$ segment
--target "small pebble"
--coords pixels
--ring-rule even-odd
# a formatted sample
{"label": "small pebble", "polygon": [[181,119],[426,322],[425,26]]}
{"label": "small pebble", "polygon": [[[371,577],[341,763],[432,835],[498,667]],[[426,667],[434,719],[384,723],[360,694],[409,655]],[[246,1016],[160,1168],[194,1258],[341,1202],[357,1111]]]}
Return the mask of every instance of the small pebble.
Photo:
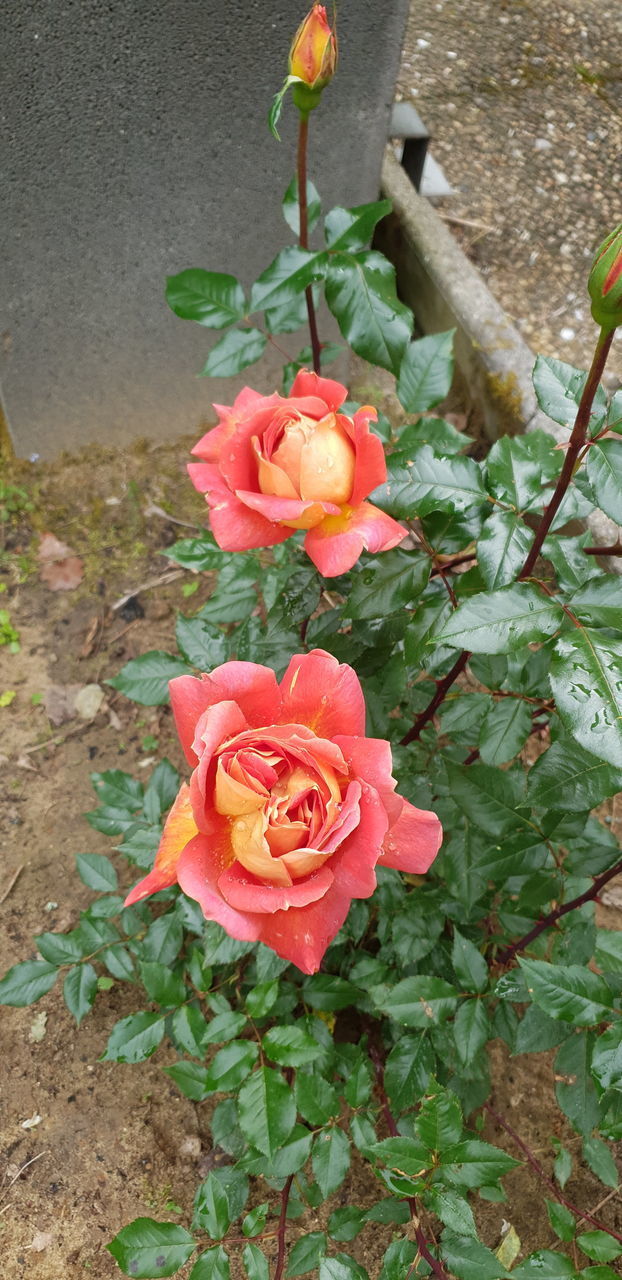
{"label": "small pebble", "polygon": [[564,341],[572,341],[575,336],[575,330],[569,327],[565,327],[560,330],[560,338]]}

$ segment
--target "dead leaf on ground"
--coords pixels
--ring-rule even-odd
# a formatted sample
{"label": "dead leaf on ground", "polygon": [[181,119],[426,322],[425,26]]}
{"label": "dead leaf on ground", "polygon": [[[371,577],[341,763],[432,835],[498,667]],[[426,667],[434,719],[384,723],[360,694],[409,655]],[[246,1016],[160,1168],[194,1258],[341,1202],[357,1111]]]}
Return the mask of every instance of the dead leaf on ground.
{"label": "dead leaf on ground", "polygon": [[40,565],[40,578],[52,590],[73,590],[79,585],[83,577],[83,562],[68,545],[59,540],[52,533],[44,533],[41,538],[37,554]]}
{"label": "dead leaf on ground", "polygon": [[60,685],[52,684],[45,690],[43,701],[46,713],[52,725],[57,727],[76,716],[76,698],[82,687],[78,684]]}
{"label": "dead leaf on ground", "polygon": [[53,1233],[38,1231],[35,1234],[30,1244],[27,1248],[36,1252],[42,1252],[52,1244],[54,1239]]}

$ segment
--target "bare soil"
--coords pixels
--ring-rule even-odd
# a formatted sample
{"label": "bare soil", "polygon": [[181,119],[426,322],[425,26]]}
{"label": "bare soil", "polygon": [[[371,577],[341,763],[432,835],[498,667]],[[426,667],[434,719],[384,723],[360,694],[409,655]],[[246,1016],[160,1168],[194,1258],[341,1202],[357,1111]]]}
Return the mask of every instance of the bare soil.
{"label": "bare soil", "polygon": [[[93,831],[82,816],[95,803],[89,773],[117,767],[145,776],[164,753],[182,768],[168,708],[138,708],[104,684],[128,659],[150,648],[171,647],[175,609],[193,612],[208,595],[212,584],[207,574],[187,602],[182,589],[193,577],[184,573],[157,588],[142,587],[170,569],[160,551],[193,530],[153,511],[154,505],[200,529],[204,510],[183,472],[189,441],[166,448],[91,452],[44,466],[19,465],[11,480],[26,487],[34,509],[10,517],[0,564],[0,579],[8,588],[0,597],[21,637],[17,655],[0,648],[0,691],[15,691],[11,704],[0,708],[0,837],[3,855],[0,874],[0,971],[35,955],[33,934],[72,927],[91,897],[73,869],[77,851],[110,851],[111,842]],[[113,1023],[136,1008],[134,989],[117,984],[99,996],[93,1012],[78,1029],[56,989],[31,1009],[0,1009],[2,1055],[0,1127],[0,1243],[3,1277],[42,1280],[78,1280],[88,1274],[106,1280],[120,1274],[105,1245],[126,1222],[141,1214],[188,1223],[197,1183],[222,1156],[211,1150],[208,1122],[210,1103],[196,1105],[181,1096],[160,1069],[173,1056],[164,1047],[147,1063],[132,1067],[98,1061]],[[493,1045],[494,1104],[551,1170],[551,1135],[559,1136],[576,1156],[581,1144],[562,1122],[553,1098],[552,1058],[509,1059],[502,1044]],[[530,1170],[521,1167],[508,1178],[508,1204],[481,1204],[479,1215],[485,1240],[496,1248],[509,1222],[520,1236],[523,1252],[555,1244],[544,1209],[544,1188]],[[72,592],[52,592],[38,580],[33,554],[40,534],[48,529],[85,559],[85,580]],[[55,727],[38,698],[52,687],[91,683],[106,689],[106,701],[91,722],[75,716]],[[378,1188],[362,1162],[355,1161],[344,1187],[329,1206],[372,1203]],[[377,1278],[390,1229],[368,1228],[354,1244],[347,1246]],[[580,1166],[565,1190],[572,1201],[587,1210],[597,1206],[608,1191]],[[622,1202],[614,1192],[598,1215],[622,1230]],[[291,1238],[322,1225],[325,1211],[290,1226]],[[622,917],[615,904],[601,909],[603,925],[619,928]],[[487,1123],[487,1136],[512,1150],[505,1136]],[[129,592],[133,598],[121,609],[114,604]],[[262,1184],[258,1199],[272,1195]]]}

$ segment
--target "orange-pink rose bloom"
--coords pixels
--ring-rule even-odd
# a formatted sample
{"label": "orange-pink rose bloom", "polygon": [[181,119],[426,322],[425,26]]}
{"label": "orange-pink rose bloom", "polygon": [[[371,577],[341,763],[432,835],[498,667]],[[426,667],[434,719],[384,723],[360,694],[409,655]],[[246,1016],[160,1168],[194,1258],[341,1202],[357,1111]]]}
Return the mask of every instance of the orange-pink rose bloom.
{"label": "orange-pink rose bloom", "polygon": [[377,864],[423,874],[436,856],[443,835],[435,814],[419,810],[395,793],[390,747],[387,741],[365,737],[365,708],[361,686],[353,669],[321,650],[293,657],[280,685],[271,669],[249,662],[229,662],[200,677],[182,676],[170,681],[171,701],[180,740],[193,771],[189,786],[184,783],[169,814],[153,869],[128,895],[127,905],[176,883],[236,940],[261,941],[306,973],[313,973],[346,918],[352,898],[368,898],[375,889]]}
{"label": "orange-pink rose bloom", "polygon": [[348,392],[340,383],[303,370],[296,377],[290,397],[263,396],[245,387],[231,407],[215,405],[221,420],[191,450],[201,461],[188,465],[191,480],[210,506],[210,523],[216,541],[223,550],[238,551],[281,543],[297,530],[306,530],[305,549],[322,575],[335,576],[350,570],[364,549],[377,553],[394,547],[407,536],[407,531],[390,517],[365,500],[371,491],[386,480],[386,464],[382,442],[368,429],[377,416],[375,408],[363,407],[351,418],[339,412]]}
{"label": "orange-pink rose bloom", "polygon": [[325,7],[316,2],[299,27],[291,47],[289,61],[289,72],[305,83],[309,88],[317,90],[323,89],[335,73],[337,62],[337,46],[336,37],[328,21]]}

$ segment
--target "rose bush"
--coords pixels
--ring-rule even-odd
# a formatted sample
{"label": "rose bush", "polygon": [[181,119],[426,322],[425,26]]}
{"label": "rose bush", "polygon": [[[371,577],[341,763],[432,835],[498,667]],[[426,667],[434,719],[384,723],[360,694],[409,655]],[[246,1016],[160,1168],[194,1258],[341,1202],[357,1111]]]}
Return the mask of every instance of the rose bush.
{"label": "rose bush", "polygon": [[189,787],[184,783],[168,818],[152,871],[129,893],[127,906],[177,882],[188,896],[199,902],[206,917],[221,924],[232,937],[247,941],[260,940],[306,973],[316,972],[326,949],[345,920],[352,898],[369,898],[376,886],[375,866],[379,864],[418,874],[426,871],[436,855],[443,835],[436,815],[417,809],[395,793],[389,742],[365,737],[365,708],[361,687],[354,670],[320,649],[293,657],[279,686],[272,669],[250,662],[229,662],[200,677],[182,676],[170,681],[171,699],[178,733],[188,762],[194,767]]}
{"label": "rose bush", "polygon": [[306,530],[305,549],[323,576],[335,576],[350,570],[364,549],[375,553],[393,548],[407,536],[407,530],[364,499],[387,478],[383,443],[368,428],[378,415],[372,407],[361,408],[352,419],[338,411],[348,395],[343,384],[303,370],[296,376],[290,396],[263,396],[247,387],[238,395],[232,407],[215,405],[221,420],[191,450],[201,461],[188,464],[191,479],[210,507],[210,526],[222,550],[239,551],[280,543],[299,530]]}

